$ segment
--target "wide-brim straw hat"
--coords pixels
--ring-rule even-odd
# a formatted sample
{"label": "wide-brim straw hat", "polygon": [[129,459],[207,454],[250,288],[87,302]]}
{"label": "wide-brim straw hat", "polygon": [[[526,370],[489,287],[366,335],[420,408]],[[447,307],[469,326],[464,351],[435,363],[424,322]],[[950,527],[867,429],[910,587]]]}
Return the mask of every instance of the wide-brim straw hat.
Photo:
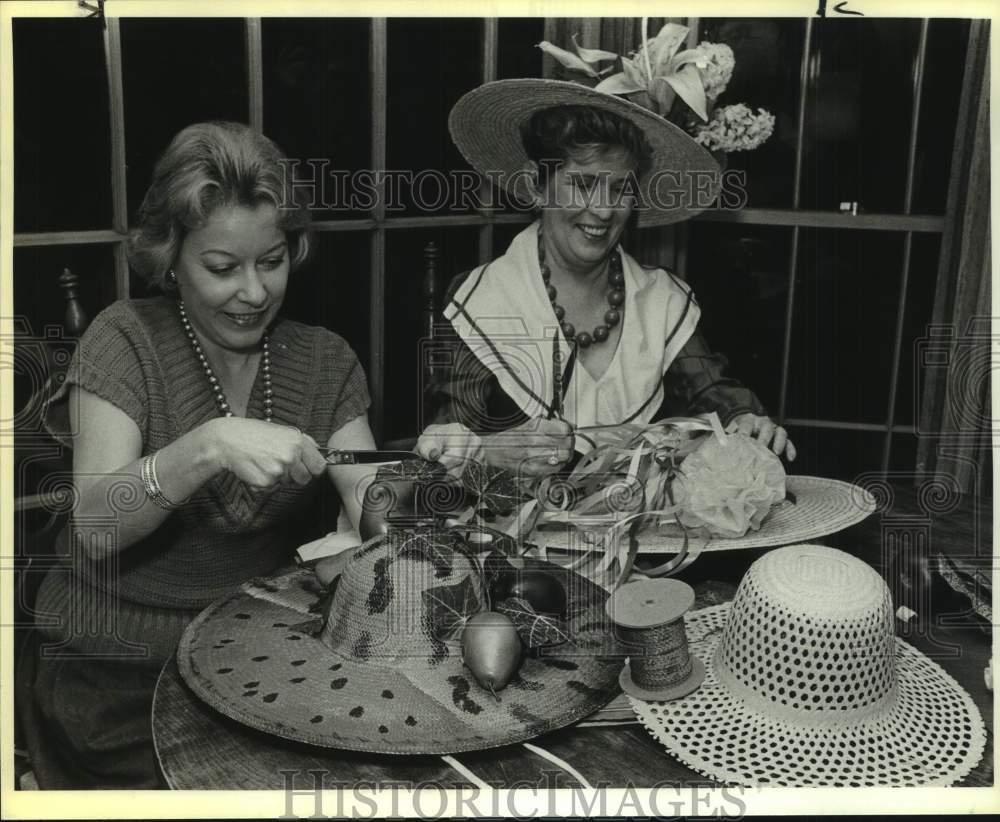
{"label": "wide-brim straw hat", "polygon": [[641,201],[638,211],[639,226],[664,225],[689,219],[709,207],[717,196],[721,184],[719,163],[687,133],[654,112],[627,99],[572,82],[544,79],[512,79],[489,82],[465,94],[451,110],[448,123],[453,141],[469,163],[482,174],[499,181],[509,193],[526,206],[533,202],[522,170],[529,161],[523,145],[521,129],[535,113],[551,107],[571,105],[590,106],[613,113],[629,121],[641,130],[652,150],[651,168],[639,178]]}
{"label": "wide-brim straw hat", "polygon": [[795,545],[771,551],[752,565],[731,602],[685,615],[691,651],[705,665],[706,677],[698,692],[673,702],[630,701],[644,725],[673,755],[697,771],[717,781],[747,786],[942,786],[957,782],[978,764],[985,746],[985,726],[973,699],[941,667],[894,635],[894,613],[887,585],[869,565],[845,552],[817,545]]}
{"label": "wide-brim straw hat", "polygon": [[[806,542],[841,531],[862,521],[877,509],[875,497],[867,490],[851,483],[827,478],[790,475],[785,479],[790,498],[773,506],[756,531],[752,530],[742,537],[702,536],[696,529],[689,534],[688,549],[698,548],[703,551],[718,551],[763,548]],[[646,554],[678,553],[684,549],[684,535],[679,526],[667,525],[659,529],[647,528],[637,532],[638,552]],[[578,530],[554,524],[533,534],[533,541],[543,542],[547,548],[562,550],[592,550],[594,544],[586,542]],[[600,525],[592,528],[599,537]]]}
{"label": "wide-brim straw hat", "polygon": [[319,600],[310,572],[303,569],[264,584],[251,584],[206,608],[185,631],[176,654],[181,675],[196,695],[219,712],[246,725],[284,738],[326,747],[389,754],[441,754],[495,747],[523,741],[586,717],[615,697],[622,657],[602,609],[608,595],[582,576],[548,564],[526,560],[527,567],[547,570],[561,581],[569,604],[564,629],[570,640],[526,655],[516,675],[496,701],[463,664],[460,642],[452,638],[464,619],[485,608],[483,577],[460,532],[444,529],[393,531],[358,548],[339,579],[325,619],[309,611]]}

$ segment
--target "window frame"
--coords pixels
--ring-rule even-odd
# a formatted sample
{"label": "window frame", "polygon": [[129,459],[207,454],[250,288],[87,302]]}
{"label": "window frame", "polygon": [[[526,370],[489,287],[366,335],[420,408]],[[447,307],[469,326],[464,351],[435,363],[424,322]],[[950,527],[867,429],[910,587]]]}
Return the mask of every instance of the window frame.
{"label": "window frame", "polygon": [[[737,211],[709,211],[695,218],[702,221],[788,227],[792,230],[787,276],[788,284],[779,400],[775,417],[784,426],[884,432],[880,464],[883,472],[888,470],[894,434],[916,434],[916,426],[895,424],[895,416],[914,233],[946,234],[949,226],[948,215],[912,215],[918,125],[920,120],[929,20],[922,19],[911,88],[913,103],[907,152],[906,183],[902,213],[854,214],[800,209],[805,115],[817,65],[811,58],[815,20],[805,20],[803,53],[800,72],[793,196],[791,209],[747,208]],[[785,417],[797,268],[799,260],[800,233],[803,228],[822,228],[903,232],[904,241],[899,300],[896,312],[889,396],[884,423],[866,423],[810,418]],[[479,264],[493,257],[493,227],[499,224],[527,224],[531,218],[522,214],[495,214],[487,210],[460,215],[390,216],[380,190],[370,218],[315,221],[313,227],[316,232],[365,232],[369,234],[371,275],[368,377],[372,396],[371,423],[377,438],[381,437],[384,421],[385,364],[387,347],[385,313],[387,232],[400,229],[458,227],[477,227]],[[102,230],[19,233],[13,236],[14,247],[104,244],[113,246],[115,288],[118,299],[129,297],[129,270],[126,253],[128,203],[126,179],[122,49],[120,23],[116,17],[107,17],[104,38],[111,125],[111,155],[112,227]],[[372,121],[370,152],[373,170],[385,169],[387,134],[387,17],[371,18],[369,41],[370,98]],[[261,131],[264,111],[263,86],[262,17],[243,18],[246,68],[245,89],[249,101],[250,125]],[[499,18],[483,18],[481,82],[496,80]],[[686,255],[685,228],[673,229],[675,263],[683,271]],[[689,18],[688,23],[697,42],[698,18]],[[967,124],[959,121],[956,126],[957,136]]]}

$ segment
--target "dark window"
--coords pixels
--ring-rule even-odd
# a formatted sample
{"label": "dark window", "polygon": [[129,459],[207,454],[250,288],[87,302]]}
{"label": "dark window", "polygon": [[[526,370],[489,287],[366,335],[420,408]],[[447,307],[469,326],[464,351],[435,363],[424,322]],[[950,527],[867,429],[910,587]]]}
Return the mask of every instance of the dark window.
{"label": "dark window", "polygon": [[187,125],[208,120],[225,120],[247,122],[249,115],[245,61],[244,22],[240,19],[205,18],[195,19],[125,18],[121,23],[129,223],[133,224],[144,193],[151,181],[154,164],[175,134]]}
{"label": "dark window", "polygon": [[300,162],[295,176],[299,179],[318,179],[316,202],[335,206],[333,210],[319,208],[313,212],[316,219],[354,218],[367,216],[366,212],[352,207],[346,177],[371,166],[371,115],[369,58],[370,20],[363,18],[286,18],[267,18],[262,21],[264,133],[280,145],[289,158]]}
{"label": "dark window", "polygon": [[[479,85],[482,78],[482,21],[475,19],[429,19],[390,20],[388,26],[388,49],[387,170],[414,177],[412,186],[404,182],[393,199],[401,206],[394,214],[447,213],[451,211],[468,211],[461,202],[452,204],[446,187],[442,194],[439,175],[470,168],[450,139],[447,122],[452,105],[466,92]],[[430,173],[417,178],[422,171]]]}
{"label": "dark window", "polygon": [[730,373],[754,390],[770,413],[778,414],[791,237],[792,229],[780,227],[694,223],[690,226],[686,279],[693,288],[702,311],[700,326],[710,346],[727,357],[730,363]]}
{"label": "dark window", "polygon": [[101,23],[84,19],[42,19],[22,18],[13,20],[14,119],[15,232],[32,232],[111,228],[110,143],[108,91]]}

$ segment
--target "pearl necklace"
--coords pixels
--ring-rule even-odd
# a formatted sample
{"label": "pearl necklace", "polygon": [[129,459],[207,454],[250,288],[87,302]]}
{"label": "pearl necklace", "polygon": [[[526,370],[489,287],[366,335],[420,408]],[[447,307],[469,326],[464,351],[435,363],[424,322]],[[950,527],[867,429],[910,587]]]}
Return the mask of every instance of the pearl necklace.
{"label": "pearl necklace", "polygon": [[624,279],[620,254],[616,249],[609,260],[608,274],[609,290],[607,298],[610,307],[604,316],[604,324],[595,327],[592,334],[585,332],[577,333],[573,324],[565,320],[565,309],[556,302],[557,291],[550,281],[551,273],[546,263],[542,228],[538,230],[538,257],[542,278],[556,317],[567,340],[571,343],[575,342],[581,348],[587,348],[593,343],[603,343],[609,338],[610,330],[621,322],[620,306],[624,303]]}
{"label": "pearl necklace", "polygon": [[[233,417],[234,415],[223,391],[222,387],[198,341],[186,314],[183,301],[178,299],[178,305],[182,326],[207,377],[219,410],[224,417]],[[269,344],[268,336],[265,332],[262,338],[262,358],[261,367],[263,376],[264,394],[264,419],[268,422],[272,422],[273,412],[273,391],[271,382]]]}

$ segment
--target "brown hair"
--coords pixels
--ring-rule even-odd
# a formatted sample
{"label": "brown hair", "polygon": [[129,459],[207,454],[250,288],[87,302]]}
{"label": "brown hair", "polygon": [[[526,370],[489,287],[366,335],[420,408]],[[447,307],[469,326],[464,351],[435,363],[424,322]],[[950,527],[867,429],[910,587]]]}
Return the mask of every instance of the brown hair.
{"label": "brown hair", "polygon": [[538,165],[542,184],[546,181],[546,175],[552,163],[561,163],[572,155],[598,153],[620,148],[626,152],[636,167],[636,172],[640,177],[652,164],[652,150],[640,129],[630,121],[613,113],[596,107],[583,105],[566,105],[547,108],[535,113],[522,129],[522,142],[528,157]]}

